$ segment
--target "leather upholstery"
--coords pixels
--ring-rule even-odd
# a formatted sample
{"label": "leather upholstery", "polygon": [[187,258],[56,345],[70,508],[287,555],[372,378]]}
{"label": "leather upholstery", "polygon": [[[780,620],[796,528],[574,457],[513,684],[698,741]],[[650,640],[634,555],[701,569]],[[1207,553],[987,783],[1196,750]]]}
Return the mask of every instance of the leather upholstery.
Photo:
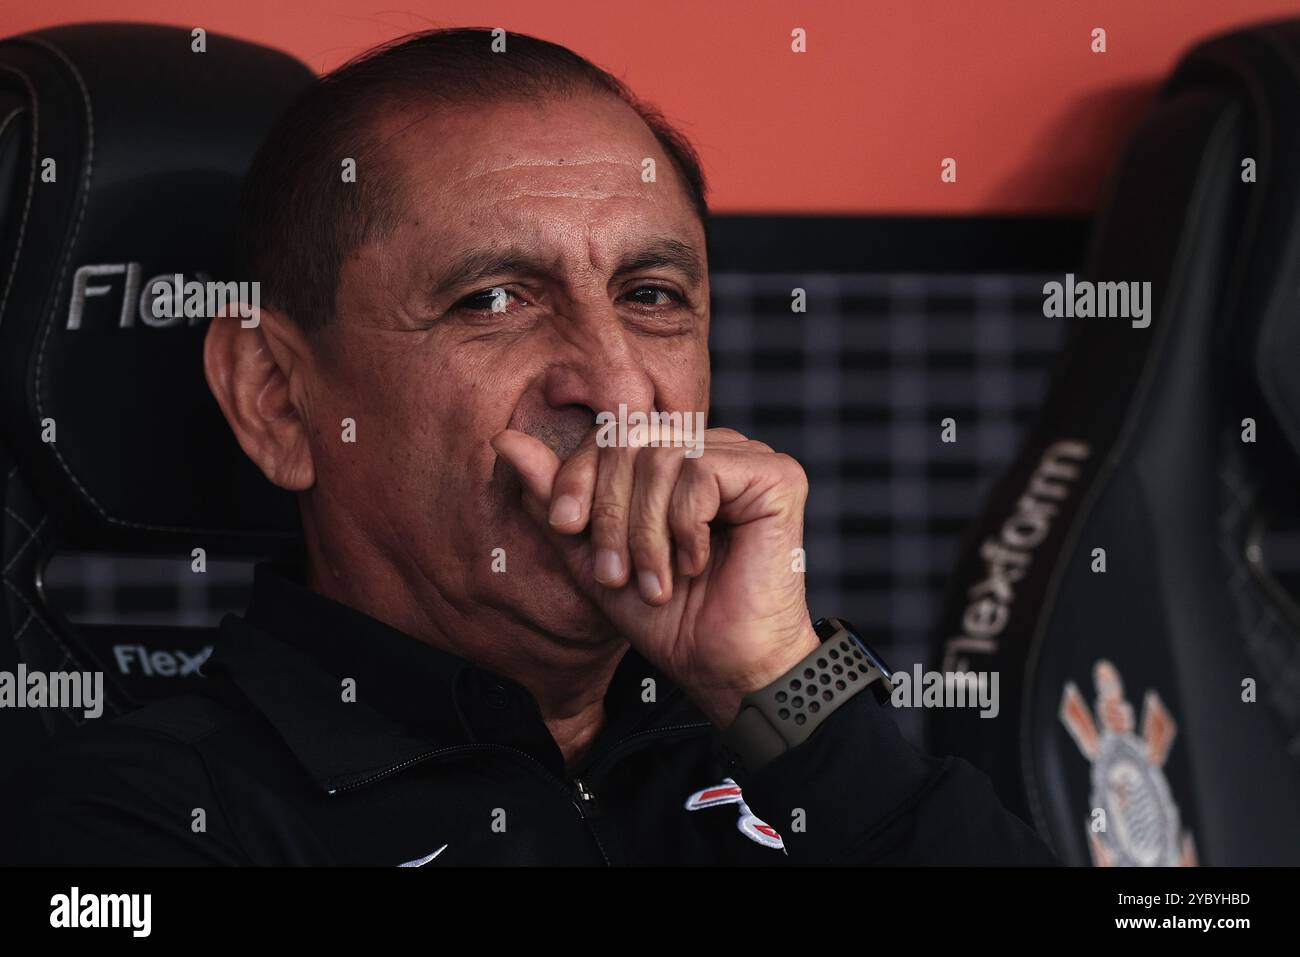
{"label": "leather upholstery", "polygon": [[[1001,712],[992,721],[969,709],[933,710],[926,715],[930,744],[965,756],[990,773],[1001,795],[1073,863],[1298,863],[1300,855],[1300,612],[1259,561],[1256,536],[1274,511],[1296,511],[1300,448],[1300,222],[1300,22],[1285,22],[1220,36],[1197,47],[1182,60],[1119,165],[1097,224],[1084,278],[1100,281],[1151,281],[1154,307],[1146,329],[1117,318],[1044,319],[1073,325],[1039,420],[963,545],[936,638],[936,669],[999,673]],[[1242,181],[1246,158],[1257,162],[1257,182]],[[1243,701],[1247,678],[1256,682],[1258,701]],[[1256,441],[1242,441],[1247,417],[1256,425]],[[1107,810],[1106,831],[1096,832],[1097,808]]]}
{"label": "leather upholstery", "polygon": [[[287,55],[246,42],[209,34],[205,53],[193,52],[188,29],[118,23],[77,25],[44,30],[0,42],[0,473],[4,510],[0,539],[3,574],[0,669],[103,670],[109,715],[130,709],[168,682],[139,683],[121,675],[106,650],[119,633],[113,628],[74,628],[46,603],[40,587],[41,568],[56,548],[156,554],[189,564],[192,549],[202,547],[211,555],[264,555],[297,538],[293,501],[266,482],[238,449],[207,388],[201,366],[203,323],[161,324],[139,299],[151,277],[179,273],[231,279],[234,219],[240,182],[255,150],[277,115],[313,79],[310,70]],[[45,736],[84,720],[78,712],[7,709],[0,713],[0,768],[20,769]],[[214,639],[206,630],[130,628],[131,643],[193,650]]]}

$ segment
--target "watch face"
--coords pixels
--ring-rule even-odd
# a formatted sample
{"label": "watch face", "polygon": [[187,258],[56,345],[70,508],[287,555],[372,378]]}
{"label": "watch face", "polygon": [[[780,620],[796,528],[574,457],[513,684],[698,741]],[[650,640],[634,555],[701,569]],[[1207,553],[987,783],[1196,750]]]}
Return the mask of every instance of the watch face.
{"label": "watch face", "polygon": [[824,642],[843,630],[862,652],[870,664],[880,671],[888,684],[892,685],[892,671],[879,654],[874,651],[851,623],[843,619],[831,618],[821,618],[814,625],[815,631]]}

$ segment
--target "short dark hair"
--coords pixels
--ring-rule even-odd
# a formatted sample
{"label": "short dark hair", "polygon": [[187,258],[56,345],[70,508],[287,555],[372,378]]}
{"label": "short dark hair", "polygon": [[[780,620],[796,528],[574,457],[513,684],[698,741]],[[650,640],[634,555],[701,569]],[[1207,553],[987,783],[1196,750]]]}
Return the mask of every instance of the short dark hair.
{"label": "short dark hair", "polygon": [[[707,232],[706,184],[699,159],[688,140],[655,109],[636,98],[622,81],[563,46],[522,34],[507,34],[507,53],[492,53],[493,31],[486,28],[436,29],[400,37],[365,53],[318,80],[287,109],[260,148],[244,181],[236,246],[242,277],[261,282],[261,303],[284,312],[308,332],[322,328],[334,317],[339,271],[347,254],[396,227],[401,211],[395,196],[392,160],[372,141],[376,118],[389,111],[420,104],[457,105],[527,97],[567,96],[589,91],[614,95],[641,116],[673,163]],[[355,158],[359,171],[356,183],[341,183],[343,158]]]}

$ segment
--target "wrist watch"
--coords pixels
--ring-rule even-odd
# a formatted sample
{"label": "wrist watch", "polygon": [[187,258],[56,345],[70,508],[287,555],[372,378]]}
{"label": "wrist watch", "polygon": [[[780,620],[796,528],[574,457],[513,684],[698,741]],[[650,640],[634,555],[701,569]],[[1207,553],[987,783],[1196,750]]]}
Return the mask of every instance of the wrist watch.
{"label": "wrist watch", "polygon": [[719,755],[724,763],[738,770],[752,772],[806,740],[825,719],[853,696],[869,689],[879,704],[887,700],[892,692],[891,671],[880,656],[864,641],[853,626],[841,618],[820,618],[813,626],[822,644],[773,683],[743,697],[737,718],[719,737]]}

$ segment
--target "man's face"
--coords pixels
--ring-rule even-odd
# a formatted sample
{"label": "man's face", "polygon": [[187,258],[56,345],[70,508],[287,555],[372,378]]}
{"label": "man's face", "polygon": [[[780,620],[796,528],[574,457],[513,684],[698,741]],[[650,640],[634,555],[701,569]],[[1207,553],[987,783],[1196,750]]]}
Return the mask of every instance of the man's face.
{"label": "man's face", "polygon": [[[540,528],[522,511],[518,481],[499,461],[488,440],[507,427],[538,436],[565,459],[605,410],[707,411],[709,294],[703,230],[671,161],[634,111],[613,97],[585,96],[569,100],[497,104],[430,116],[408,110],[383,122],[380,137],[403,171],[393,188],[406,204],[400,225],[391,235],[355,251],[340,272],[337,319],[324,334],[312,405],[312,451],[318,476],[311,509],[398,572],[416,597],[434,593],[461,614],[490,607],[561,636],[583,639],[603,636],[600,616],[578,591]],[[342,418],[356,419],[356,443],[340,442]],[[642,178],[645,159],[654,160],[654,182]],[[495,555],[504,557],[505,572],[493,571]]]}

